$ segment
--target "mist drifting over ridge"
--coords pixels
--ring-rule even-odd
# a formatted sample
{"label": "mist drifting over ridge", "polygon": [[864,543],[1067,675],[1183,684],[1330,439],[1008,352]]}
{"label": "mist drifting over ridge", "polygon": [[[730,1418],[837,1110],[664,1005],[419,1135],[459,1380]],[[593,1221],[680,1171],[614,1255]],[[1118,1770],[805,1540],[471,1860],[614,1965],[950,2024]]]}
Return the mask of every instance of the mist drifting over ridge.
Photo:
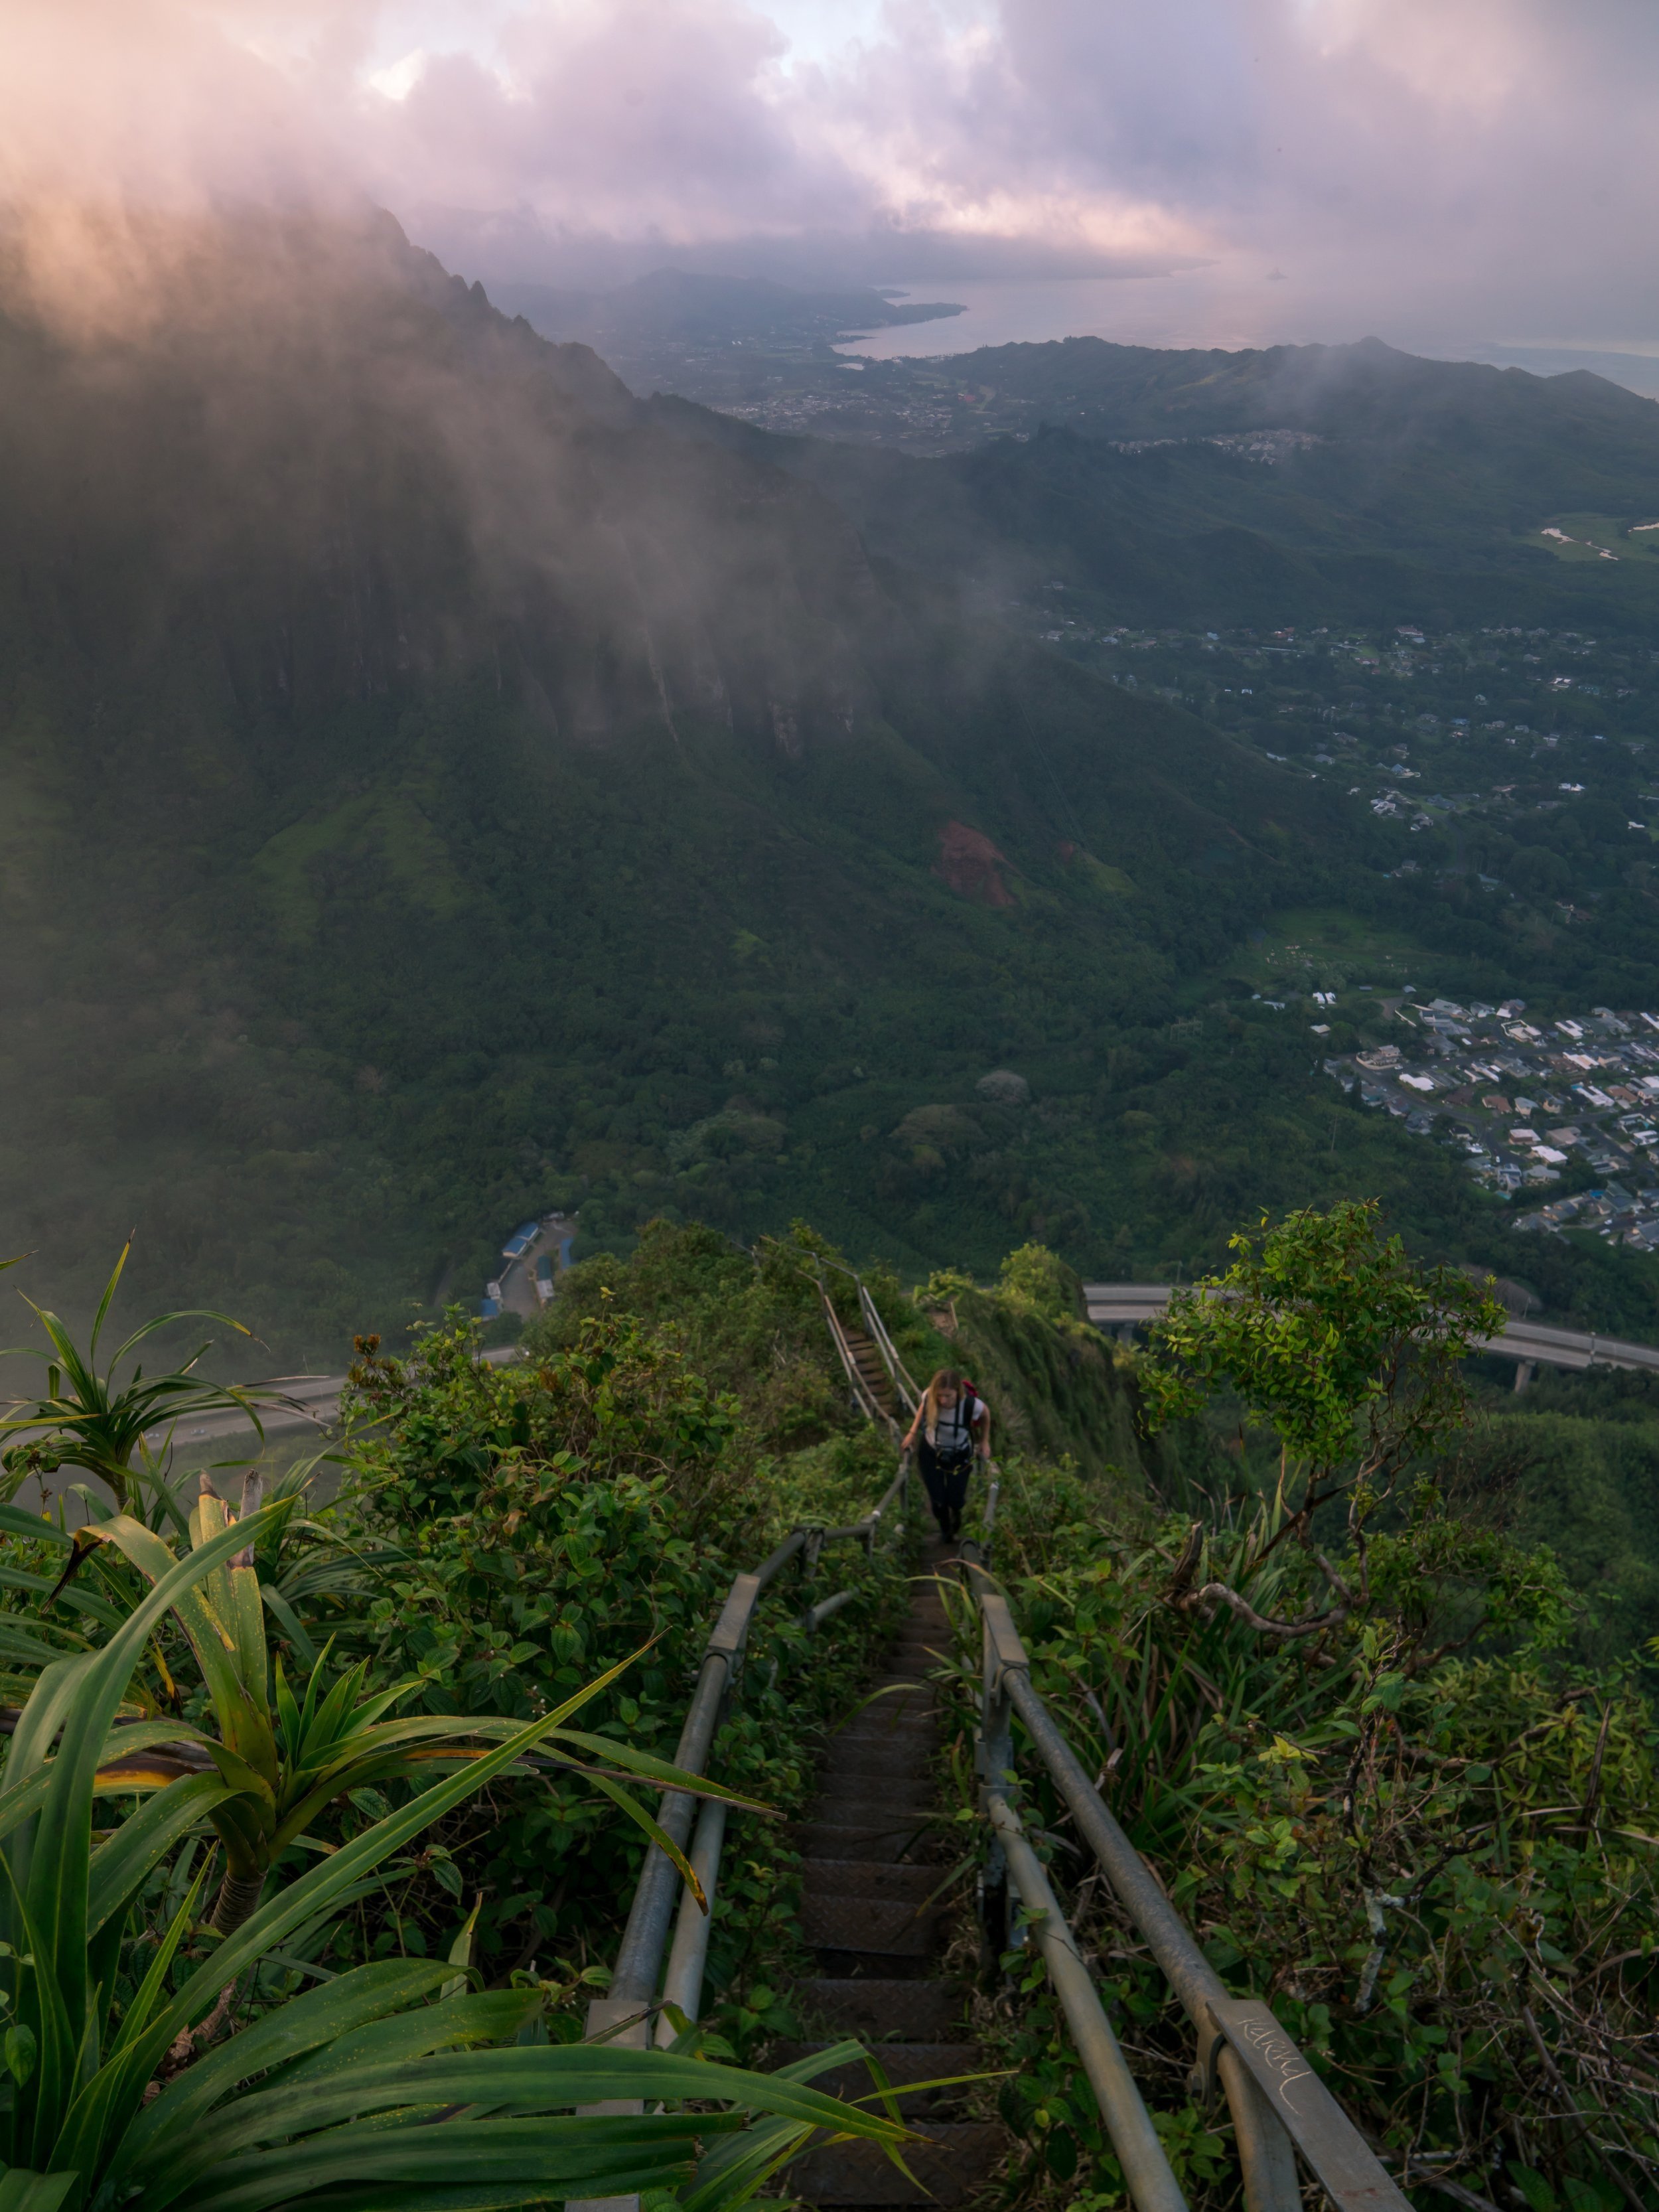
{"label": "mist drifting over ridge", "polygon": [[582,285],[622,280],[665,261],[819,283],[1115,271],[1137,289],[1206,262],[1228,274],[1197,343],[1383,337],[1613,345],[1659,343],[1651,319],[1656,21],[1630,0],[1599,0],[1567,15],[1538,0],[1188,0],[1155,16],[1056,0],[1017,8],[940,5],[873,12],[844,31],[729,0],[653,0],[409,10],[386,0],[349,5],[75,0],[49,10],[15,1],[0,16],[9,66],[0,94],[0,184],[15,200],[102,199],[126,205],[383,204],[468,276]]}
{"label": "mist drifting over ridge", "polygon": [[[4,903],[0,1202],[45,1296],[83,1309],[126,1231],[139,1227],[131,1295],[252,1313],[281,1358],[325,1361],[365,1323],[392,1329],[487,1259],[495,1217],[580,1198],[591,1232],[667,1203],[752,1232],[805,1177],[825,1218],[863,1218],[861,1146],[902,1113],[860,1095],[886,1039],[939,1032],[926,1066],[984,1050],[959,1035],[951,978],[981,954],[1007,981],[1006,1046],[1091,1031],[1168,988],[1176,960],[1219,949],[1275,852],[1240,828],[1266,817],[1267,771],[1195,724],[1039,661],[996,623],[964,622],[959,580],[874,556],[830,493],[695,410],[636,404],[586,348],[550,346],[407,243],[393,221],[167,215],[80,226],[82,261],[104,254],[105,283],[46,302],[19,248],[0,328],[0,466],[11,489],[0,542],[0,896]],[[1237,879],[1210,897],[1197,939],[1174,870],[1218,848],[1237,853]],[[1041,558],[990,534],[970,590],[980,599]],[[951,872],[967,823],[1000,888],[988,906]],[[1028,1202],[1056,1234],[1085,1217],[1059,1183]],[[1045,963],[1083,953],[1087,981],[1050,1008]],[[1012,945],[1001,868],[1041,895]],[[943,478],[944,527],[973,511]],[[1079,823],[1105,874],[1074,866]],[[1134,855],[1133,911],[1111,867]],[[830,1101],[830,1133],[807,1134],[817,1099]]]}

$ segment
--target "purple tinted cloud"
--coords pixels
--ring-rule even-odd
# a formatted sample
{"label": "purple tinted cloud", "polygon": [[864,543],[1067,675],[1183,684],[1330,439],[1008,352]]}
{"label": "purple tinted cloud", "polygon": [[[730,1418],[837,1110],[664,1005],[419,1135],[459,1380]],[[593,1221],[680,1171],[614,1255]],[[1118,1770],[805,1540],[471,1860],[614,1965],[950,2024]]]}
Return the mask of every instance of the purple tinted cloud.
{"label": "purple tinted cloud", "polygon": [[9,68],[0,90],[0,161],[14,191],[364,194],[384,201],[473,274],[559,276],[666,256],[885,277],[956,270],[1172,268],[1212,258],[1285,270],[1315,312],[1484,327],[1492,336],[1655,337],[1653,216],[1659,154],[1659,12],[1641,0],[893,0],[865,37],[801,62],[758,0],[504,0],[472,46],[405,0],[0,0]]}

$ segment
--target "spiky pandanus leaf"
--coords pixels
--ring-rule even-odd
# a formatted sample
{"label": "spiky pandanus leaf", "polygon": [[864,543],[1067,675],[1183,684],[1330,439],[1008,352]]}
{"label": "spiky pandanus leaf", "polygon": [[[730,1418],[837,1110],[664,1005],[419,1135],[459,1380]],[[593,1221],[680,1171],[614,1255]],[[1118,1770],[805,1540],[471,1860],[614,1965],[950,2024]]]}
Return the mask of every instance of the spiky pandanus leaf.
{"label": "spiky pandanus leaf", "polygon": [[58,1316],[26,1299],[48,1335],[50,1352],[30,1346],[12,1347],[0,1355],[41,1360],[46,1367],[46,1390],[33,1401],[19,1401],[0,1422],[0,1437],[15,1436],[21,1441],[3,1458],[15,1487],[31,1471],[50,1472],[68,1464],[95,1474],[107,1486],[122,1510],[132,1504],[142,1478],[170,1508],[170,1495],[146,1453],[146,1439],[152,1431],[172,1428],[180,1418],[223,1411],[239,1411],[264,1440],[260,1408],[297,1404],[275,1386],[217,1385],[194,1371],[209,1346],[204,1341],[182,1366],[146,1378],[137,1364],[125,1383],[117,1382],[117,1369],[152,1336],[181,1321],[210,1321],[252,1340],[252,1331],[230,1316],[205,1310],[190,1310],[155,1316],[131,1334],[100,1370],[99,1342],[132,1246],[124,1247],[101,1296],[84,1355]]}
{"label": "spiky pandanus leaf", "polygon": [[[196,1559],[240,1528],[240,1547],[175,1595],[171,1607],[197,1659],[219,1723],[218,1739],[181,1724],[150,1740],[156,1747],[146,1765],[133,1757],[125,1769],[134,1789],[162,1787],[210,1760],[228,1787],[210,1814],[225,1852],[225,1870],[211,1923],[221,1935],[232,1934],[258,1906],[269,1869],[328,1805],[356,1789],[483,1757],[481,1746],[513,1737],[520,1723],[500,1717],[389,1716],[418,1686],[413,1680],[370,1692],[365,1661],[327,1683],[325,1652],[319,1655],[297,1700],[279,1667],[271,1679],[254,1555],[259,1530],[291,1504],[283,1499],[239,1522],[206,1482],[189,1522]],[[620,1781],[629,1776],[669,1786],[676,1771],[648,1753],[559,1726],[562,1764],[593,1783],[668,1853],[702,1898],[683,1853]],[[77,1531],[76,1557],[104,1549],[118,1553],[156,1590],[179,1564],[166,1540],[131,1515],[117,1515]],[[561,1711],[568,1715],[618,1677],[632,1659],[611,1668]],[[606,1762],[598,1768],[562,1753],[565,1745]],[[730,1795],[699,1781],[699,1794]]]}
{"label": "spiky pandanus leaf", "polygon": [[[117,2030],[109,2019],[115,1948],[132,1898],[174,1845],[187,1805],[194,1818],[223,1779],[196,1774],[172,1781],[94,1854],[90,1821],[100,1773],[133,1668],[157,1622],[256,1532],[246,1521],[213,1536],[167,1571],[101,1651],[47,1668],[19,1721],[0,1789],[0,1911],[13,1948],[3,1968],[17,2019],[34,2033],[38,2063],[1,2121],[0,2212],[84,2212],[95,2198],[194,2212],[244,2212],[347,2199],[429,2212],[437,2197],[499,2203],[678,2185],[690,2177],[699,2144],[757,2113],[897,2146],[904,2132],[798,2085],[671,2053],[584,2046],[478,2047],[523,2024],[529,2002],[513,1993],[421,2003],[451,1973],[447,1963],[367,1966],[282,2006],[186,2072],[145,2108],[144,2091],[168,2047],[204,2020],[224,1990],[432,1821],[557,1732],[603,1685],[596,1683],[425,1790],[262,1905],[173,1990],[171,1970],[191,1921],[200,1880],[176,1915]],[[726,2113],[652,2112],[614,2120],[574,2116],[570,2107],[610,2098],[730,2106]]]}

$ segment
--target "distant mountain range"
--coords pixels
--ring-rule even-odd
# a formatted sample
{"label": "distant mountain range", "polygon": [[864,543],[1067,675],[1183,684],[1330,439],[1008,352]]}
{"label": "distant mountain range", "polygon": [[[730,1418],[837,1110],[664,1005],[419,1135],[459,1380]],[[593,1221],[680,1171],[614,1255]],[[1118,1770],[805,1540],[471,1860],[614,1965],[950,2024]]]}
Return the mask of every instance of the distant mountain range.
{"label": "distant mountain range", "polygon": [[603,352],[635,356],[686,342],[794,347],[889,327],[951,318],[963,311],[952,302],[911,303],[872,289],[842,292],[803,291],[764,279],[744,279],[663,269],[608,291],[572,291],[530,283],[495,283],[489,291],[493,302],[507,314],[523,316],[538,333],[556,342],[582,342]]}
{"label": "distant mountain range", "polygon": [[[1134,618],[1266,622],[1552,622],[1640,628],[1659,617],[1659,568],[1632,562],[1567,574],[1539,542],[1539,526],[1557,513],[1597,513],[1626,524],[1659,519],[1659,404],[1583,371],[1543,380],[1523,371],[1419,359],[1370,339],[1352,346],[1165,352],[1085,338],[990,349],[925,366],[959,416],[979,413],[1021,425],[928,461],[904,451],[905,437],[757,439],[752,425],[659,401],[663,418],[751,453],[768,453],[836,499],[875,550],[932,577],[1016,592],[1050,572],[1103,593]],[[879,385],[866,405],[878,416],[884,403]]]}
{"label": "distant mountain range", "polygon": [[[1352,900],[1455,946],[1457,922],[1409,904],[1380,826],[1182,708],[1115,686],[1002,620],[1006,600],[1045,568],[1127,611],[1498,603],[1645,610],[1644,579],[1565,569],[1512,536],[1541,504],[1659,494],[1648,408],[1587,378],[1547,384],[1407,362],[1377,347],[1244,361],[1015,348],[1008,373],[1052,379],[1054,404],[1112,404],[1114,428],[1310,423],[1321,440],[1272,466],[1201,443],[1127,453],[1066,426],[940,463],[767,434],[677,398],[641,403],[584,344],[550,343],[415,250],[389,219],[353,230],[275,222],[157,235],[143,315],[66,334],[9,281],[0,324],[0,1204],[31,1295],[82,1304],[136,1222],[135,1297],[222,1306],[262,1329],[275,1364],[335,1363],[355,1328],[390,1329],[483,1281],[497,1226],[551,1206],[577,1208],[586,1244],[623,1242],[653,1211],[701,1216],[741,1237],[806,1212],[862,1255],[981,1266],[1035,1234],[1098,1274],[1202,1258],[1245,1208],[1309,1195],[1335,1169],[1328,1085],[1299,1031],[1195,1017],[1261,917],[1300,902]],[[1492,1234],[1449,1166],[1385,1127],[1354,1141],[1462,1249]],[[1161,1149],[1151,1133],[1174,1084],[1188,1133]]]}
{"label": "distant mountain range", "polygon": [[1265,349],[1157,349],[1085,337],[986,348],[950,357],[951,376],[964,388],[983,386],[1045,409],[1049,422],[1116,440],[1289,428],[1345,437],[1477,432],[1483,441],[1525,441],[1547,429],[1552,441],[1617,437],[1659,443],[1659,405],[1581,368],[1548,377],[1474,362],[1431,360],[1401,352],[1374,337],[1346,345],[1285,345]]}

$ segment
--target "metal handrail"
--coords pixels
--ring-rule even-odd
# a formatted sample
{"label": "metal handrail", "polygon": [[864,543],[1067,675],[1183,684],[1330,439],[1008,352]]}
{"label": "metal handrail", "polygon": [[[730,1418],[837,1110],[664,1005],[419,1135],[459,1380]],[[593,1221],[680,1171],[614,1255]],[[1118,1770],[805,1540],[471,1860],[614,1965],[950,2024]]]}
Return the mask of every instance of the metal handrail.
{"label": "metal handrail", "polygon": [[[822,1544],[839,1540],[864,1540],[872,1550],[889,1508],[907,1495],[910,1455],[903,1454],[889,1489],[864,1520],[844,1529],[796,1528],[756,1571],[736,1577],[706,1644],[704,1658],[673,1761],[684,1773],[702,1774],[726,1697],[740,1668],[756,1607],[765,1589],[798,1554],[814,1562]],[[607,1995],[589,2005],[589,2039],[650,2008],[656,1996],[659,1974],[682,1878],[668,1854],[654,1843],[647,1850]],[[696,1801],[684,1790],[664,1790],[657,1813],[658,1824],[683,1852],[690,1834]],[[697,1836],[713,1851],[713,1873],[717,1875],[724,1808],[717,1824],[712,1820],[713,1802],[706,1800]],[[695,1988],[682,1975],[683,1992],[673,1999],[690,2017],[695,2017],[706,1940],[696,1966]],[[648,2040],[642,2018],[617,2039],[644,2045]],[[833,1598],[811,1610],[823,1620],[840,1606]],[[714,1883],[691,1858],[711,1904]],[[706,1918],[687,1890],[684,1901],[699,1921]],[[687,1937],[686,1974],[696,1948]],[[693,2002],[686,2002],[684,1989],[690,1987]]]}
{"label": "metal handrail", "polygon": [[921,1401],[921,1390],[898,1354],[875,1302],[861,1278],[856,1278],[860,1310],[869,1327],[871,1336],[882,1357],[896,1394],[907,1412],[914,1415]]}
{"label": "metal handrail", "polygon": [[818,1253],[813,1256],[811,1273],[817,1285],[836,1345],[861,1410],[870,1418],[891,1424],[890,1419],[874,1406],[851,1358],[842,1327],[823,1281],[822,1271],[826,1266],[848,1277],[855,1286],[861,1316],[893,1384],[895,1394],[906,1413],[914,1415],[921,1400],[921,1390],[898,1353],[878,1307],[858,1271],[845,1262]]}
{"label": "metal handrail", "polygon": [[[671,2044],[677,2032],[665,2009],[672,2004],[691,2022],[698,2017],[727,1811],[719,1800],[703,1800],[691,1834],[696,1802],[688,1792],[667,1790],[659,1801],[657,1824],[686,1855],[704,1894],[701,1906],[667,1854],[655,1843],[647,1847],[607,1994],[589,2002],[586,2039],[610,2039],[626,2048]],[[886,1492],[864,1520],[844,1529],[797,1528],[755,1571],[737,1576],[710,1634],[673,1763],[684,1773],[702,1774],[721,1713],[741,1666],[756,1607],[769,1584],[797,1556],[810,1577],[824,1542],[862,1539],[871,1552],[890,1505],[907,1497],[911,1456],[905,1451]],[[639,2197],[572,2199],[566,2212],[639,2212]],[[810,1609],[805,1624],[811,1629],[857,1594],[848,1590]],[[643,2103],[627,2100],[580,2108],[592,2116],[637,2114]],[[672,1919],[675,1925],[665,1973],[662,1964]],[[660,2008],[656,2002],[659,1973],[664,1973]]]}
{"label": "metal handrail", "polygon": [[[1195,2094],[1206,2095],[1218,2081],[1232,2114],[1249,2212],[1300,2212],[1293,2142],[1340,2212],[1410,2212],[1407,2200],[1267,2004],[1232,1997],[1152,1873],[1091,1784],[1030,1679],[1030,1663],[1006,1600],[988,1572],[978,1544],[963,1544],[960,1567],[981,1620],[984,1674],[978,1764],[988,1818],[992,1799],[1006,1796],[1013,1783],[1012,1718],[1017,1712],[1097,1861],[1198,2031],[1198,2063],[1192,2079]],[[1127,2175],[1127,2160],[1117,2129],[1132,2140],[1135,2117],[1127,2107],[1110,2111],[1102,2106]],[[1001,1835],[994,1849],[1007,1852]]]}
{"label": "metal handrail", "polygon": [[884,1426],[896,1436],[899,1426],[874,1400],[860,1373],[841,1322],[825,1288],[819,1283],[819,1291],[826,1320],[855,1401],[861,1413],[878,1426]]}
{"label": "metal handrail", "polygon": [[1006,1858],[1014,1893],[1032,1918],[1030,1930],[1039,1946],[1117,2154],[1136,2212],[1187,2212],[1184,2197],[1076,1946],[1075,1940],[1014,1809],[1003,1793],[988,1786],[984,1794],[985,1811]]}

